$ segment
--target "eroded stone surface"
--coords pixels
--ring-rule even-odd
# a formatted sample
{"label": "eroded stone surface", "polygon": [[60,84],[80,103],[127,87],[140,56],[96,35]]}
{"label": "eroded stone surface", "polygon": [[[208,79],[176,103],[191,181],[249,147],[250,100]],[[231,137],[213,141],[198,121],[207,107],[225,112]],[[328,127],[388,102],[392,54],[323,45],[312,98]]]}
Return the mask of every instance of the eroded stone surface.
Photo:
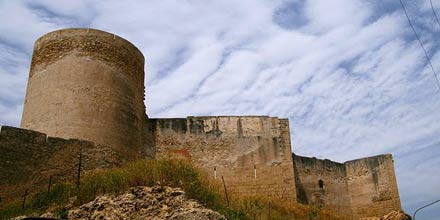
{"label": "eroded stone surface", "polygon": [[406,214],[402,211],[393,211],[387,214],[382,217],[375,217],[360,219],[363,220],[411,220],[412,218],[408,215]]}
{"label": "eroded stone surface", "polygon": [[261,116],[207,116],[203,117],[195,117],[164,119],[149,119],[150,132],[154,138],[154,145],[157,151],[156,157],[166,157],[188,159],[208,173],[210,179],[221,182],[223,177],[229,193],[242,197],[249,196],[262,196],[277,199],[282,199],[288,202],[295,202],[296,198],[295,183],[290,141],[290,132],[288,120],[275,117]]}
{"label": "eroded stone surface", "polygon": [[354,219],[359,219],[378,216],[382,216],[394,210],[400,210],[401,206],[394,169],[392,156],[388,154],[348,161],[344,163],[340,163],[332,161],[293,155],[298,201],[305,204],[318,204],[326,208],[345,215],[350,216]]}
{"label": "eroded stone surface", "polygon": [[141,135],[146,118],[144,100],[144,58],[140,51],[128,41],[109,33],[92,29],[65,29],[48,33],[36,41],[32,60],[24,106],[21,127],[45,133],[50,136],[65,138],[73,138],[86,140],[111,147],[127,159],[137,159],[142,156],[141,149],[143,142]]}
{"label": "eroded stone surface", "polygon": [[156,187],[141,187],[131,188],[131,192],[123,195],[117,196],[106,195],[98,197],[93,201],[83,205],[76,209],[70,210],[68,214],[68,218],[77,220],[96,219],[155,219],[160,220],[164,219],[181,220],[199,219],[214,220],[223,220],[225,217],[216,212],[205,208],[200,204],[195,201],[187,199],[183,191],[177,188],[163,187],[160,186]]}
{"label": "eroded stone surface", "polygon": [[79,157],[81,153],[81,171],[85,172],[90,170],[110,168],[120,165],[123,161],[119,155],[110,147],[87,141],[72,139],[65,139],[47,136],[46,134],[30,130],[22,129],[6,126],[2,126],[0,130],[0,195],[4,200],[21,198],[27,192],[28,195],[47,189],[49,182],[52,184],[68,181],[74,181],[78,175]]}

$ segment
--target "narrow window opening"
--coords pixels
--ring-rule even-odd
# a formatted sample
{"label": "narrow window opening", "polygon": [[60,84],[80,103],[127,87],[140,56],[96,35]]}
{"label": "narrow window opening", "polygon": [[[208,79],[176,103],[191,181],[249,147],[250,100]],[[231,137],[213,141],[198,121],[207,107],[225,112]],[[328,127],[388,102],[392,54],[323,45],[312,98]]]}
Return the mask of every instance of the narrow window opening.
{"label": "narrow window opening", "polygon": [[324,188],[324,182],[320,179],[318,182],[319,188],[322,189]]}

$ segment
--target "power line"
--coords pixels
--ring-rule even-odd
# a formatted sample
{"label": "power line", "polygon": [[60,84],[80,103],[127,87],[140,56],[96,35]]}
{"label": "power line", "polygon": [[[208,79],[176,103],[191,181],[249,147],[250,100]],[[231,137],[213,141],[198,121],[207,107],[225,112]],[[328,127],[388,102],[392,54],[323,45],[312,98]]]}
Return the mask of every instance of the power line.
{"label": "power line", "polygon": [[407,18],[409,24],[415,35],[423,50],[429,64],[432,71],[434,75],[436,80],[437,86],[440,92],[440,84],[436,73],[434,69],[429,56],[424,46],[422,41],[421,40],[414,27],[409,17],[405,7],[402,1],[403,0],[399,0],[402,7]]}
{"label": "power line", "polygon": [[430,0],[431,8],[435,17],[438,24],[440,27],[440,22],[436,12],[433,6],[432,0]]}
{"label": "power line", "polygon": [[438,202],[440,202],[440,200],[437,200],[435,201],[423,206],[423,207],[418,208],[414,213],[413,215],[413,219],[416,220],[416,215],[419,210],[420,212],[420,210],[432,205]]}

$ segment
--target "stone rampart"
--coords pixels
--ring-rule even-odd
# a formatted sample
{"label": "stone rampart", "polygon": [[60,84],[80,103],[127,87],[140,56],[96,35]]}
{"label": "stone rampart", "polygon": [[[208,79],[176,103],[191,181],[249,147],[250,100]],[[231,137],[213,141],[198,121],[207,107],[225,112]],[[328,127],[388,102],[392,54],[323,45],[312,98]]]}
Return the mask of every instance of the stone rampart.
{"label": "stone rampart", "polygon": [[387,154],[378,156],[359,159],[345,162],[347,175],[347,182],[353,214],[353,219],[366,219],[370,217],[382,216],[394,210],[401,210],[401,206],[394,169],[392,155]]}
{"label": "stone rampart", "polygon": [[212,178],[220,181],[223,175],[228,189],[231,194],[238,194],[242,196],[265,196],[295,200],[296,196],[290,141],[290,132],[287,119],[281,119],[263,116],[247,116],[243,117],[233,116],[224,116],[220,117],[193,117],[169,119],[150,119],[149,124],[156,148],[156,154],[158,158],[171,156],[189,159],[208,172]]}
{"label": "stone rampart", "polygon": [[298,202],[305,204],[313,204],[321,206],[325,208],[333,210],[344,215],[351,216],[351,208],[350,199],[347,186],[345,165],[340,163],[335,162],[328,160],[320,160],[315,158],[311,158],[299,156],[293,154],[295,166],[296,185],[298,200]]}
{"label": "stone rampart", "polygon": [[331,161],[293,155],[295,166],[296,186],[298,198],[298,202],[306,204],[317,204],[323,207],[351,217],[356,220],[371,217],[382,216],[392,211],[401,210],[401,207],[394,170],[392,155],[387,154],[339,163]]}
{"label": "stone rampart", "polygon": [[74,139],[65,139],[46,136],[46,134],[34,131],[5,126],[1,126],[0,131],[0,197],[7,199],[20,197],[26,190],[30,193],[47,189],[51,175],[53,182],[75,181],[78,173],[79,157],[81,152],[81,169],[84,171],[102,168],[108,168],[118,165],[122,162],[119,156],[109,147],[97,144],[91,142]]}

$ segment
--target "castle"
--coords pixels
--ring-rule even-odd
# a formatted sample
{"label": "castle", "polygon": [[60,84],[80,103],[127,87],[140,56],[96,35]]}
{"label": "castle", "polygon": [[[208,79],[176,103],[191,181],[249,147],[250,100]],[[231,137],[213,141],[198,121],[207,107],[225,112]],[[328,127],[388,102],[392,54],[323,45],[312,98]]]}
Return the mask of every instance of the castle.
{"label": "castle", "polygon": [[[364,219],[375,216],[381,216],[391,211],[401,209],[392,156],[383,155],[349,161],[342,163],[299,156],[292,153],[288,119],[264,116],[218,116],[175,118],[148,118],[145,108],[144,67],[144,57],[136,47],[126,40],[113,34],[93,29],[64,29],[48,33],[36,41],[33,54],[24,106],[21,128],[0,126],[0,196],[8,198],[21,195],[25,190],[43,189],[48,179],[54,177],[60,180],[72,180],[76,175],[78,164],[85,170],[113,167],[127,161],[145,158],[178,157],[188,159],[207,172],[211,178],[219,180],[223,177],[230,192],[240,196],[264,196],[307,204],[319,204],[326,208],[355,219]],[[78,163],[78,156],[83,159]]]}

